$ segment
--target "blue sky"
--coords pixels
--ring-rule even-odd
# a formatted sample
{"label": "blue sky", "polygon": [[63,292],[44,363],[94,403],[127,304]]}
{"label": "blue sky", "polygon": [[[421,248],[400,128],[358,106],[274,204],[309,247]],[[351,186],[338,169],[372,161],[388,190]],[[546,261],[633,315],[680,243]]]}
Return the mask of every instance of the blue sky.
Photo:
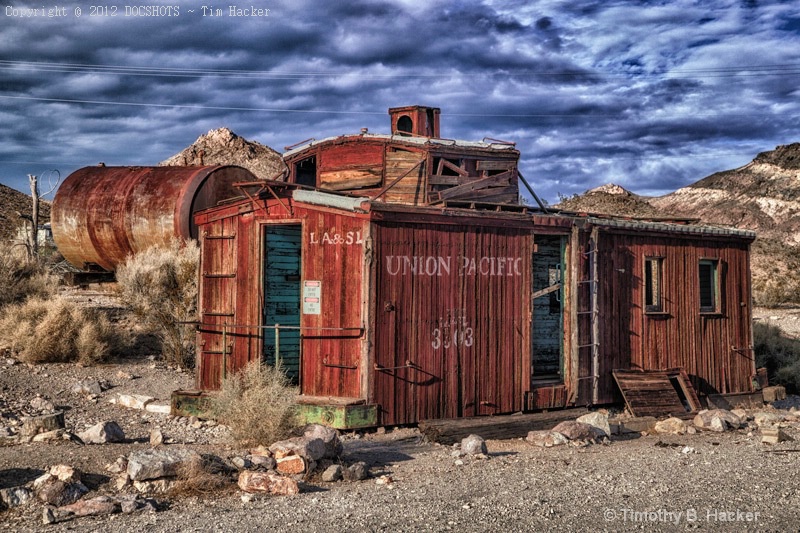
{"label": "blue sky", "polygon": [[[539,194],[550,201],[612,181],[641,194],[661,195],[717,171],[743,166],[759,152],[800,140],[800,3],[789,1],[522,1],[356,0],[348,2],[289,0],[143,2],[150,6],[174,6],[170,16],[131,16],[124,3],[109,1],[108,16],[93,16],[89,3],[62,3],[58,12],[47,12],[55,3],[4,0],[0,5],[0,182],[27,192],[27,176],[57,169],[64,176],[78,168],[102,161],[109,165],[153,165],[184,148],[208,130],[224,126],[277,150],[303,140],[360,131],[389,132],[388,107],[418,104],[440,107],[442,137],[474,140],[490,137],[516,142],[522,154],[520,169]],[[231,17],[231,6],[269,10],[266,16]],[[203,8],[222,9],[222,16],[203,16]]]}

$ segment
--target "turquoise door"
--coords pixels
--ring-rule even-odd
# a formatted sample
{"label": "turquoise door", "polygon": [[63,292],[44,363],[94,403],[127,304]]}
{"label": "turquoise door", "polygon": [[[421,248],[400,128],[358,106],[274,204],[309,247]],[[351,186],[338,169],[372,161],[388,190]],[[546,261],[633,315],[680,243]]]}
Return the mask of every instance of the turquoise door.
{"label": "turquoise door", "polygon": [[267,225],[265,232],[264,306],[263,310],[264,330],[264,341],[263,352],[265,363],[273,365],[279,357],[288,376],[296,383],[300,373],[300,332],[301,274],[301,225]]}

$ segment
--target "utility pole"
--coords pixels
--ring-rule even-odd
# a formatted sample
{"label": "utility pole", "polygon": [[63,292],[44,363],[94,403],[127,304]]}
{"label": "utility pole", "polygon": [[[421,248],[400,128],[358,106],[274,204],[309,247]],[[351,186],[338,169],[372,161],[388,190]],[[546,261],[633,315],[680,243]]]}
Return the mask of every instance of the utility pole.
{"label": "utility pole", "polygon": [[30,174],[28,176],[30,184],[32,196],[32,229],[30,247],[33,259],[38,259],[38,244],[39,210],[39,193],[37,176]]}

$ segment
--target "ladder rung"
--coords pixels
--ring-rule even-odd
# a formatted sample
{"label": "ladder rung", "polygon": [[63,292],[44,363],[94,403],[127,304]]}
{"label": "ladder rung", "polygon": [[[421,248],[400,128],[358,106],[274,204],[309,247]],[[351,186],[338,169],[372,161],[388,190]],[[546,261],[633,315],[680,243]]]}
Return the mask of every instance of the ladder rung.
{"label": "ladder rung", "polygon": [[582,280],[577,282],[580,284],[581,283],[597,283],[597,280]]}
{"label": "ladder rung", "polygon": [[591,344],[578,345],[578,349],[588,347],[599,346],[599,343],[589,343]]}

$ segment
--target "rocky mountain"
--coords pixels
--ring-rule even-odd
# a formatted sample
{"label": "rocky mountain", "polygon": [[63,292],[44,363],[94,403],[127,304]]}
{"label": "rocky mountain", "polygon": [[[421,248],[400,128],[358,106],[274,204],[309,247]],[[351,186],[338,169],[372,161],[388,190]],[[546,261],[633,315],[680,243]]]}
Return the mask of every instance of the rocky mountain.
{"label": "rocky mountain", "polygon": [[[21,225],[21,220],[17,213],[19,212],[27,215],[31,215],[32,205],[30,196],[2,184],[0,184],[0,240],[4,241],[15,236],[17,232],[17,228]],[[49,202],[41,201],[39,210],[40,216],[40,224],[49,221],[50,211],[50,206]]]}
{"label": "rocky mountain", "polygon": [[774,304],[786,301],[800,302],[800,204],[800,142],[758,154],[754,160],[743,167],[715,173],[693,184],[661,197],[649,198],[636,195],[616,185],[607,185],[564,200],[557,207],[567,210],[644,217],[674,217],[697,218],[704,224],[731,226],[756,231],[758,237],[753,246],[752,267],[755,294],[761,303]]}
{"label": "rocky mountain", "polygon": [[244,139],[227,128],[219,128],[202,135],[191,145],[182,151],[159,164],[161,166],[190,165],[213,165],[222,164],[237,165],[248,169],[260,179],[282,179],[281,174],[287,169],[281,155],[271,148],[256,142]]}

